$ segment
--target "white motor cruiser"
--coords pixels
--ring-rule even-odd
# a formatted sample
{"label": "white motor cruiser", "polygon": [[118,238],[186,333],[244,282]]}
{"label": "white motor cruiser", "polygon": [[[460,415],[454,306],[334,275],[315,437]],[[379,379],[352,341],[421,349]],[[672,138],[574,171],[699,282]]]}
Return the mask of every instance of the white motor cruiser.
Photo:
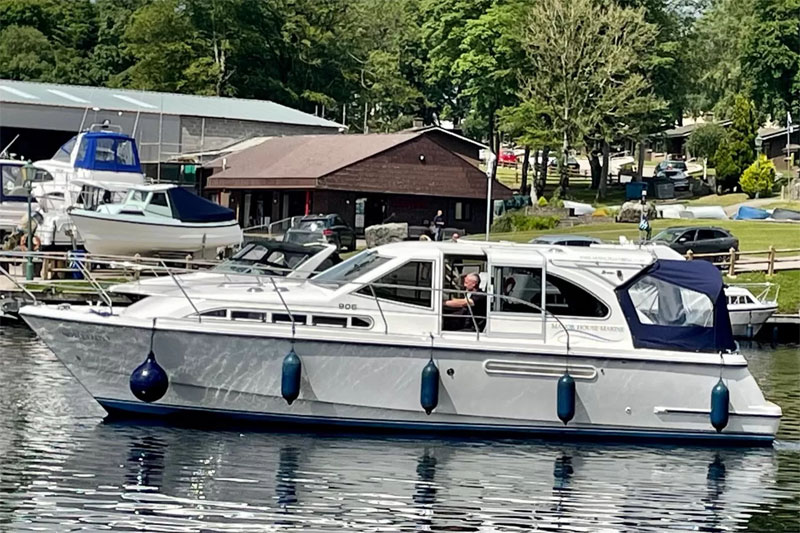
{"label": "white motor cruiser", "polygon": [[43,248],[72,247],[81,242],[66,211],[70,207],[81,205],[82,189],[88,184],[105,184],[118,187],[127,187],[145,184],[145,177],[142,171],[135,139],[107,125],[93,125],[90,130],[79,133],[62,146],[51,159],[34,162],[38,170],[32,193],[37,199],[43,219],[36,230]]}
{"label": "white motor cruiser", "polygon": [[155,253],[184,253],[215,257],[218,250],[237,245],[242,242],[242,231],[232,210],[198,196],[177,185],[144,185],[131,188],[122,202],[101,204],[94,209],[70,208],[69,214],[83,240],[84,246],[91,253],[106,255],[127,255]]}
{"label": "white motor cruiser", "polygon": [[[731,285],[725,288],[725,292],[727,299],[727,305],[734,336],[749,338],[756,336],[766,322],[778,309],[777,299],[779,287],[769,283],[762,284],[747,284]],[[757,296],[749,289],[760,289]]]}
{"label": "white motor cruiser", "polygon": [[[0,175],[2,182],[0,186],[0,235],[5,235],[14,232],[27,213],[28,193],[24,183],[23,168],[26,162],[15,159],[6,159],[0,158]],[[32,213],[39,209],[34,199],[31,206]]]}
{"label": "white motor cruiser", "polygon": [[[363,252],[306,281],[277,278],[250,283],[218,284],[179,288],[146,298],[124,309],[30,305],[20,313],[76,378],[109,413],[143,416],[257,421],[270,427],[294,424],[414,431],[520,434],[583,438],[684,440],[771,444],[778,428],[782,409],[766,400],[733,341],[721,276],[709,262],[663,260],[652,250],[601,249],[522,244],[467,242],[449,243],[409,242],[389,244]],[[474,291],[464,294],[462,282]]]}

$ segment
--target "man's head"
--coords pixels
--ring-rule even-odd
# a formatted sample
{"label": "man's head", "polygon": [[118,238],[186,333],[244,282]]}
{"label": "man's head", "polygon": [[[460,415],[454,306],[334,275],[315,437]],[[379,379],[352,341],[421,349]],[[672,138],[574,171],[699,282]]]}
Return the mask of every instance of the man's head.
{"label": "man's head", "polygon": [[437,212],[437,216],[441,216],[443,215],[443,211],[442,210],[438,210]]}
{"label": "man's head", "polygon": [[451,236],[451,240],[455,242],[458,241],[459,237],[459,234],[456,232],[454,232]]}
{"label": "man's head", "polygon": [[467,291],[474,291],[478,289],[480,282],[480,276],[476,273],[470,273],[465,276],[464,281],[464,286]]}

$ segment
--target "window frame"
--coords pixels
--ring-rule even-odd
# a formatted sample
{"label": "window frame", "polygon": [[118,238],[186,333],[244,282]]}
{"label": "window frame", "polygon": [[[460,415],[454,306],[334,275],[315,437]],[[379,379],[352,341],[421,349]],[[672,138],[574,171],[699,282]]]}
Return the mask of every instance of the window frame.
{"label": "window frame", "polygon": [[[376,298],[382,301],[391,302],[392,304],[403,305],[416,309],[435,310],[435,297],[434,299],[436,271],[435,273],[436,260],[430,259],[410,259],[398,265],[388,271],[381,274],[369,281],[364,283],[357,289],[350,294],[358,296],[364,296],[374,300]],[[430,294],[430,303],[426,306],[411,303],[384,297],[381,297],[377,292],[380,287],[376,288],[374,297],[370,286],[374,283],[380,284],[378,280],[393,273],[411,263],[426,263],[430,265],[430,288],[418,290],[427,290]],[[390,284],[381,284],[385,286]]]}

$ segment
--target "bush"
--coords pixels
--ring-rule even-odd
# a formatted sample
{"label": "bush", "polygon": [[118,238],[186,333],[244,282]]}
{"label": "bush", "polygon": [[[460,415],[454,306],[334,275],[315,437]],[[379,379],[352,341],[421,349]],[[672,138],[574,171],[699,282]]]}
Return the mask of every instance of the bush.
{"label": "bush", "polygon": [[553,229],[558,225],[559,219],[557,216],[528,216],[521,212],[509,212],[496,219],[492,225],[492,232],[516,232],[549,229]]}
{"label": "bush", "polygon": [[774,164],[762,154],[759,158],[746,169],[742,175],[739,181],[742,191],[752,198],[757,194],[761,196],[765,196],[772,192],[776,176],[776,170]]}

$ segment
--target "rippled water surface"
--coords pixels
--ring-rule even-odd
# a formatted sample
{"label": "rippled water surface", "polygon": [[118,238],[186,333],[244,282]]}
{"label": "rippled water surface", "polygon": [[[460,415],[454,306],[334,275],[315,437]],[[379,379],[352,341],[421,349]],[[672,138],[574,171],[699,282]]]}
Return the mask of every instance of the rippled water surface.
{"label": "rippled water surface", "polygon": [[321,530],[390,531],[526,531],[537,530],[628,531],[701,530],[800,531],[800,348],[748,349],[751,369],[769,397],[784,408],[780,438],[772,449],[718,449],[695,447],[570,444],[537,441],[412,439],[184,429],[152,425],[102,422],[104,413],[29,330],[1,326],[0,345],[0,530],[19,531],[317,531]]}

